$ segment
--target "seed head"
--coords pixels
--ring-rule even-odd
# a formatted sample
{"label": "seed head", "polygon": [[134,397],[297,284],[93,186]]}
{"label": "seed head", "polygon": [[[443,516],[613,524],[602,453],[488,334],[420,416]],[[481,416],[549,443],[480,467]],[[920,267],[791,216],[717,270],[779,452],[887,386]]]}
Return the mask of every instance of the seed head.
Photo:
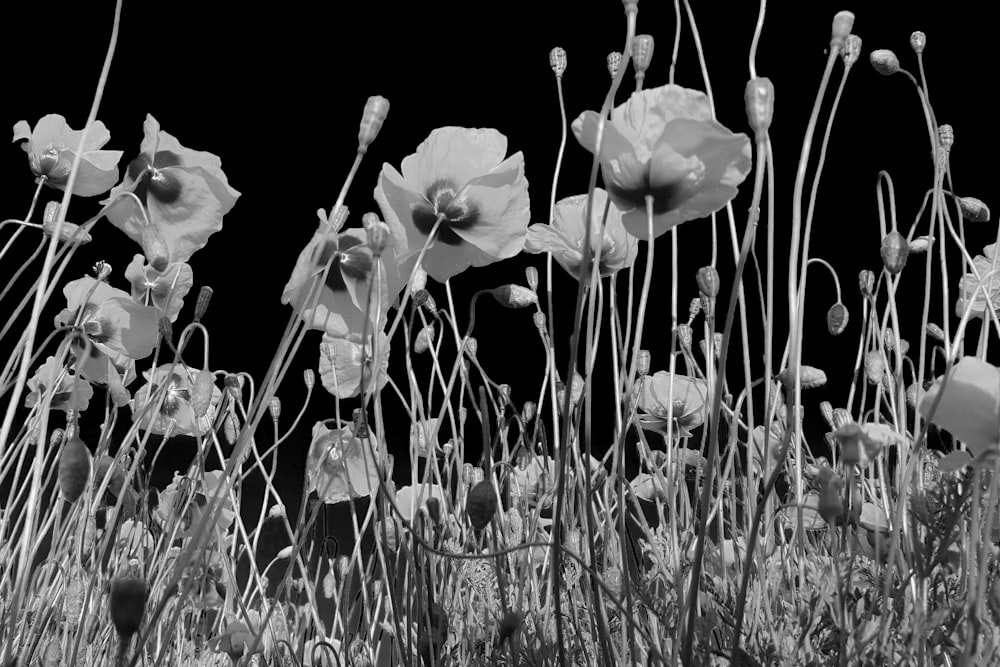
{"label": "seed head", "polygon": [[556,77],[561,78],[566,70],[567,64],[567,55],[565,50],[560,47],[554,47],[549,54],[549,63]]}
{"label": "seed head", "polygon": [[622,54],[618,52],[610,52],[607,57],[607,65],[610,76],[613,80],[617,75],[622,58]]}
{"label": "seed head", "polygon": [[773,119],[774,107],[774,87],[769,78],[759,77],[749,81],[745,90],[745,96],[746,110],[750,126],[754,129],[756,137],[759,141],[766,136]]}
{"label": "seed head", "polygon": [[919,55],[923,53],[926,45],[926,34],[923,32],[918,30],[911,33],[910,38],[910,44],[913,51]]}
{"label": "seed head", "polygon": [[381,96],[372,96],[367,99],[360,125],[358,138],[359,144],[358,152],[364,153],[377,136],[387,116],[389,108],[389,101]]}

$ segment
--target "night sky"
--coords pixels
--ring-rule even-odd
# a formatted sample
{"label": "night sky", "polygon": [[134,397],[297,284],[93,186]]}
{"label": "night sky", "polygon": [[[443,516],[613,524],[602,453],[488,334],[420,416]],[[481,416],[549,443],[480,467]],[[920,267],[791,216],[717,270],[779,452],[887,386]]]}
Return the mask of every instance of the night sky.
{"label": "night sky", "polygon": [[[191,261],[196,283],[176,327],[190,321],[198,285],[210,285],[216,294],[204,322],[212,334],[211,367],[246,371],[261,381],[291,310],[279,300],[298,253],[316,229],[316,208],[330,209],[354,158],[359,120],[368,95],[383,95],[392,103],[385,126],[367,154],[346,200],[354,227],[364,212],[379,210],[371,194],[384,161],[396,166],[435,128],[448,125],[497,128],[509,138],[509,154],[523,150],[534,222],[545,222],[561,124],[548,50],[559,45],[569,53],[564,85],[569,122],[586,109],[599,109],[609,81],[604,58],[624,45],[624,17],[619,0],[516,2],[322,3],[125,2],[118,46],[99,116],[111,131],[110,149],[124,150],[122,169],[137,155],[147,112],[187,147],[219,154],[230,184],[243,194],[223,227]],[[895,179],[900,225],[906,232],[933,177],[924,119],[913,87],[902,77],[882,78],[866,62],[872,48],[892,48],[910,71],[917,67],[907,39],[915,28],[927,32],[926,69],[938,121],[955,126],[952,172],[960,194],[976,196],[995,206],[996,107],[986,101],[996,68],[995,23],[987,19],[986,3],[832,2],[771,2],[756,63],[759,74],[773,79],[777,107],[771,133],[776,157],[778,253],[784,271],[790,225],[791,191],[803,134],[826,59],[832,17],[839,9],[853,9],[865,52],[850,76],[837,118],[815,214],[812,254],[829,260],[839,272],[851,322],[839,339],[826,333],[825,313],[836,297],[828,275],[811,272],[803,362],[826,369],[830,384],[807,397],[807,435],[817,443],[826,429],[815,407],[821,399],[845,403],[861,319],[857,271],[880,266],[875,184],[880,168]],[[0,43],[4,75],[3,127],[60,112],[75,129],[83,126],[109,38],[114,2],[19,2],[5,8],[6,36]],[[694,2],[720,121],[735,132],[748,132],[743,99],[756,2]],[[529,312],[505,310],[484,300],[476,312],[480,362],[495,381],[511,384],[514,404],[535,399],[545,364]],[[668,234],[659,240],[644,346],[652,352],[652,370],[665,369],[669,343],[670,243]],[[305,417],[281,451],[281,486],[290,507],[297,505],[312,423],[333,416],[333,400],[318,384]],[[471,269],[452,282],[460,320],[475,290],[524,281],[524,267],[537,266],[544,279],[543,256],[524,254],[486,269]],[[94,229],[94,241],[78,252],[67,278],[78,277],[100,258],[114,265],[113,284],[124,289],[123,270],[139,247],[103,221]],[[666,84],[675,25],[672,2],[639,2],[638,32],[653,34],[657,45],[646,86]],[[711,222],[693,220],[681,226],[680,302],[682,315],[697,290],[693,274],[710,259]],[[1,162],[4,218],[23,215],[35,186],[23,152],[11,144]],[[316,366],[320,333],[309,333],[280,392],[285,429],[305,396],[301,370]],[[918,344],[923,258],[906,272],[900,304],[905,339]],[[570,134],[557,198],[584,193],[592,158]],[[178,437],[169,442],[152,481],[161,487],[195,454],[194,440]],[[686,87],[704,89],[686,18],[675,82]],[[556,323],[565,335],[569,327],[575,283],[556,266]],[[403,469],[409,427],[390,404],[386,436]],[[733,260],[724,216],[719,218],[722,297],[731,291]],[[974,255],[994,239],[994,226],[967,227],[968,251]],[[609,412],[595,422],[594,448],[606,448],[614,426]],[[752,185],[749,177],[733,205],[742,235]],[[20,241],[0,270],[4,282],[34,242]],[[79,221],[97,212],[97,199],[75,201],[68,219]],[[390,374],[404,383],[399,344],[390,358]],[[607,400],[607,369],[598,369],[596,399]],[[559,339],[559,373],[565,377],[569,340]],[[98,409],[82,417],[85,433],[101,425]],[[781,353],[785,302],[781,300],[775,353]],[[738,347],[732,351],[731,379],[739,382]],[[64,304],[57,294],[46,313],[45,324]],[[760,342],[759,317],[751,317],[752,344]],[[624,102],[633,84],[628,73],[617,102]],[[430,291],[442,303],[444,290],[435,284]],[[0,306],[5,315],[15,302],[10,296]]]}

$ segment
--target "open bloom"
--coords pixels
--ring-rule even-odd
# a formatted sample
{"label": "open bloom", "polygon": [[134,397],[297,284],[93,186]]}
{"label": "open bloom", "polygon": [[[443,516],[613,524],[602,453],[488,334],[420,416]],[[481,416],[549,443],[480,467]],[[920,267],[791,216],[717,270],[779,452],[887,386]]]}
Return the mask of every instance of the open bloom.
{"label": "open bloom", "polygon": [[[202,478],[193,480],[185,475],[175,474],[171,483],[159,493],[158,503],[154,516],[164,529],[169,529],[179,520],[183,529],[179,536],[186,536],[196,531],[212,499],[221,485],[225,483],[224,471],[220,470],[204,471]],[[225,494],[215,518],[215,527],[223,536],[233,523],[236,516],[236,508],[231,498]],[[222,565],[209,548],[201,553],[212,562],[204,565]]]}
{"label": "open bloom", "polygon": [[[953,366],[945,384],[941,377],[926,391],[919,404],[919,409],[922,416],[950,432],[956,438],[964,442],[971,453],[977,456],[986,449],[996,447],[1000,438],[1000,368],[968,355]],[[929,413],[940,393],[940,400],[934,413]]]}
{"label": "open bloom", "polygon": [[[584,238],[587,231],[586,215],[587,195],[578,195],[561,200],[556,204],[552,224],[534,224],[528,228],[525,250],[530,253],[549,252],[558,263],[574,278],[579,278],[583,255]],[[591,252],[596,254],[599,250],[599,272],[602,277],[607,277],[633,264],[637,255],[637,240],[627,233],[622,223],[622,213],[615,205],[608,202],[608,194],[598,187],[594,193],[591,221]],[[608,213],[602,235],[601,230],[606,206]]]}
{"label": "open bloom", "polygon": [[50,409],[68,411],[73,410],[80,412],[86,410],[93,393],[91,385],[85,380],[77,376],[57,362],[55,356],[50,356],[42,366],[38,368],[33,377],[29,379],[27,385],[29,392],[25,398],[25,406],[30,408],[37,404],[44,402],[46,393],[49,389],[53,389],[53,394],[50,405]]}
{"label": "open bloom", "polygon": [[[359,343],[343,338],[334,338],[324,334],[320,347],[319,372],[323,386],[333,395],[342,399],[354,397],[360,393],[362,384],[366,386],[366,394],[372,390],[372,368],[374,363],[370,334],[363,356],[363,348]],[[384,332],[379,332],[378,338],[379,354],[381,361],[378,371],[377,387],[380,391],[387,381],[388,349],[388,340]],[[364,367],[361,366],[364,355]]]}
{"label": "open bloom", "polygon": [[[365,329],[365,313],[370,312],[367,335],[383,328],[390,301],[402,283],[395,262],[395,244],[399,237],[393,237],[393,242],[383,250],[381,262],[377,262],[369,245],[364,230],[353,228],[338,233],[332,229],[324,213],[319,210],[320,224],[312,238],[300,254],[290,278],[283,291],[282,303],[291,304],[310,328],[325,331],[329,336],[360,341]],[[315,285],[328,263],[330,265],[324,284]],[[371,303],[369,311],[369,295],[374,284],[380,289],[370,294]]]}
{"label": "open bloom", "polygon": [[[642,386],[638,402],[639,414],[638,418],[640,426],[666,434],[670,420],[674,420],[673,432],[682,437],[689,436],[692,430],[704,423],[705,405],[708,399],[708,384],[703,380],[681,375],[672,375],[666,371],[660,371],[642,379]],[[671,380],[673,385],[671,403]]]}
{"label": "open bloom", "polygon": [[[402,175],[389,164],[385,164],[374,194],[387,223],[405,230],[408,259],[417,256],[425,244],[429,244],[422,265],[428,275],[442,282],[472,266],[480,267],[516,255],[523,247],[530,214],[527,182],[524,176],[523,155],[519,152],[506,159],[507,138],[496,130],[446,127],[434,130],[417,148],[417,152],[402,160]],[[437,231],[434,239],[428,239],[436,227]]]}
{"label": "open bloom", "polygon": [[[1000,261],[996,257],[996,244],[991,244],[984,247],[982,255],[977,255],[972,262],[976,273],[967,273],[959,281],[959,295],[956,305],[956,316],[963,317],[966,307],[970,309],[972,317],[986,317],[989,309],[989,303],[996,310],[1000,311]],[[996,272],[991,274],[995,268]]]}
{"label": "open bloom", "polygon": [[[207,243],[209,236],[222,228],[223,216],[231,210],[241,193],[229,186],[218,157],[210,153],[186,148],[173,136],[160,130],[159,123],[150,115],[146,116],[140,155],[130,163],[123,181],[112,190],[105,204],[114,203],[105,213],[108,220],[142,246],[147,257],[151,258],[157,251],[150,246],[154,239],[164,245],[167,263],[184,262]],[[134,193],[136,198],[127,195],[128,191]]]}
{"label": "open bloom", "polygon": [[[65,190],[83,131],[71,129],[62,115],[50,114],[40,119],[33,129],[23,120],[14,125],[13,141],[28,141],[21,145],[28,154],[31,171],[38,177],[45,179],[45,184],[60,190]],[[88,197],[103,194],[113,187],[119,176],[118,166],[123,151],[100,150],[110,139],[110,134],[103,122],[97,120],[91,128],[80,156],[80,163],[73,190],[74,195]]]}
{"label": "open bloom", "polygon": [[[63,289],[68,305],[56,318],[56,326],[74,326],[79,328],[90,343],[88,355],[80,368],[81,377],[95,383],[114,387],[129,384],[135,377],[134,362],[150,355],[157,342],[158,330],[156,309],[135,303],[127,293],[88,276],[70,282]],[[84,353],[84,345],[79,340],[74,344],[80,353]]]}
{"label": "open bloom", "polygon": [[334,504],[356,498],[367,497],[376,491],[380,482],[379,466],[375,456],[374,442],[365,442],[355,436],[353,425],[348,424],[339,429],[330,429],[321,421],[313,426],[312,438],[307,461],[308,491],[315,491],[322,502]]}
{"label": "open bloom", "polygon": [[[737,187],[745,178],[751,167],[751,146],[746,135],[733,133],[713,119],[709,101],[704,93],[669,84],[634,93],[626,103],[614,109],[610,122],[605,122],[600,158],[604,182],[613,202],[625,213],[622,221],[629,233],[645,241],[648,236],[645,197],[653,197],[653,237],[661,235],[682,222],[705,217],[725,206],[737,193]],[[600,115],[588,110],[575,119],[572,128],[580,144],[592,153],[597,152],[597,132]]]}
{"label": "open bloom", "polygon": [[[139,420],[139,428],[158,434],[185,435],[190,436],[205,435],[211,428],[217,404],[221,399],[221,392],[215,384],[211,385],[211,393],[205,414],[199,417],[192,403],[192,390],[200,370],[189,368],[180,364],[174,365],[169,363],[144,372],[147,383],[136,392],[133,409],[133,420]],[[161,390],[166,392],[159,409],[156,410]]]}
{"label": "open bloom", "polygon": [[170,322],[175,322],[183,304],[183,300],[193,286],[193,274],[190,266],[185,263],[170,264],[165,271],[159,271],[145,262],[145,257],[137,253],[124,272],[131,285],[132,298],[137,302],[155,307],[162,317],[168,318]]}

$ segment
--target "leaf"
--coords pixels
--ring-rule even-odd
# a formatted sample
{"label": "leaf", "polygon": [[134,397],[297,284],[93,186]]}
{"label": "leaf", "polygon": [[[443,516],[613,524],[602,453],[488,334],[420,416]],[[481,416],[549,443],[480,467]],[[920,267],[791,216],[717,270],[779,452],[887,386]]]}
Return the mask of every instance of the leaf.
{"label": "leaf", "polygon": [[955,472],[972,463],[974,459],[968,451],[960,450],[956,450],[941,458],[938,464],[939,470],[943,472]]}

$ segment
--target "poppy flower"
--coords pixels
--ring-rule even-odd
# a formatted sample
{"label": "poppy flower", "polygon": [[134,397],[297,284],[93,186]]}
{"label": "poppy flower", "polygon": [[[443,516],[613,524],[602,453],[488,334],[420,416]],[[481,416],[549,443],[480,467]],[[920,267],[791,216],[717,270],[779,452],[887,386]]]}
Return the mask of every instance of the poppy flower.
{"label": "poppy flower", "polygon": [[[922,416],[948,431],[957,439],[965,443],[971,453],[976,456],[988,449],[996,447],[1000,438],[1000,369],[974,357],[966,356],[953,366],[946,383],[940,378],[926,391],[918,406]],[[944,387],[934,414],[929,414],[934,402]]]}
{"label": "poppy flower", "polygon": [[[369,344],[365,346],[367,350],[364,355],[365,367],[362,368],[363,349],[360,344],[348,339],[324,335],[320,345],[319,372],[322,383],[329,393],[339,398],[344,399],[356,396],[360,393],[363,380],[368,394],[372,389],[372,380],[373,352],[369,337]],[[379,331],[379,346],[381,361],[378,372],[377,389],[381,391],[388,379],[386,373],[388,362],[389,343],[385,333]]]}
{"label": "poppy flower", "polygon": [[27,385],[29,392],[25,399],[25,407],[30,408],[44,401],[46,393],[50,388],[54,388],[50,405],[50,409],[68,412],[72,410],[79,412],[85,411],[93,394],[93,389],[87,381],[77,376],[56,361],[55,356],[50,356],[42,366],[37,369],[33,377],[29,379]]}
{"label": "poppy flower", "polygon": [[[154,515],[164,529],[169,530],[179,519],[184,528],[181,537],[191,534],[197,529],[204,510],[224,480],[224,470],[205,471],[200,480],[194,481],[190,478],[176,473],[171,483],[158,494],[158,504]],[[216,517],[216,528],[224,535],[233,523],[236,516],[235,506],[231,499],[224,496]],[[214,551],[209,572],[219,572],[215,565],[221,566],[221,561],[214,557]],[[192,483],[197,484],[194,493],[190,492]],[[209,554],[210,550],[206,549],[204,553]]]}
{"label": "poppy flower", "polygon": [[[622,221],[629,234],[648,241],[645,196],[653,197],[653,237],[659,236],[682,222],[705,217],[719,210],[735,197],[738,187],[750,171],[752,154],[749,138],[743,134],[735,134],[713,119],[709,101],[704,93],[670,84],[635,92],[626,103],[614,109],[610,121],[605,123],[600,158],[604,183],[614,204],[625,213]],[[587,110],[575,120],[572,126],[578,142],[592,153],[597,152],[597,132],[600,114]]]}
{"label": "poppy flower", "polygon": [[190,266],[185,263],[170,264],[165,271],[159,271],[147,263],[143,255],[137,253],[124,272],[131,285],[132,298],[137,302],[155,307],[161,316],[168,318],[170,322],[175,322],[183,304],[183,300],[193,286],[193,274]]}
{"label": "poppy flower", "polygon": [[[584,236],[588,226],[585,219],[587,202],[587,195],[578,195],[560,200],[555,207],[553,219],[551,225],[535,224],[528,228],[525,250],[530,253],[551,253],[554,259],[574,278],[579,278],[583,255]],[[591,228],[592,232],[591,245],[592,253],[600,249],[599,272],[602,277],[607,277],[633,264],[638,252],[636,239],[627,233],[622,223],[622,213],[614,204],[609,206],[603,236],[600,232],[608,197],[603,189],[597,188],[594,192]]]}
{"label": "poppy flower", "polygon": [[[377,262],[368,243],[365,231],[357,228],[348,229],[338,233],[332,229],[324,211],[318,211],[320,223],[312,238],[300,254],[282,296],[282,304],[291,304],[310,328],[325,331],[329,336],[360,341],[364,330],[365,315],[372,284],[377,283],[381,297],[371,294],[371,316],[367,330],[370,334],[383,328],[390,301],[402,284],[395,261],[395,248],[402,235],[394,235],[393,240],[382,252],[382,262]],[[321,276],[327,264],[331,264],[324,284],[319,287],[318,300],[313,293],[315,279]],[[380,266],[380,279],[376,281],[375,266]],[[316,304],[310,308],[310,300]]]}
{"label": "poppy flower", "polygon": [[[218,403],[221,399],[221,391],[216,385],[212,384],[212,395],[204,415],[199,417],[192,403],[192,390],[200,369],[193,369],[180,364],[175,365],[168,363],[142,373],[148,382],[136,392],[133,403],[133,420],[138,420],[140,429],[161,435],[168,433],[172,435],[203,436],[211,430]],[[166,394],[158,412],[154,410],[160,400],[158,392],[165,387]]]}
{"label": "poppy flower", "polygon": [[[39,178],[45,178],[45,184],[59,190],[65,190],[83,131],[71,129],[62,115],[50,114],[40,119],[33,129],[23,120],[16,123],[13,129],[13,142],[28,141],[22,147],[28,155],[31,170]],[[122,157],[123,151],[100,150],[110,139],[110,134],[103,122],[96,120],[89,133],[81,155],[80,163],[72,194],[85,197],[97,196],[106,192],[113,187],[119,178],[118,163]]]}
{"label": "poppy flower", "polygon": [[412,521],[418,509],[429,499],[433,498],[444,504],[449,496],[443,486],[435,484],[423,484],[416,486],[406,486],[396,490],[395,504],[404,519]]}
{"label": "poppy flower", "polygon": [[[959,280],[959,295],[956,305],[956,316],[962,317],[967,307],[971,310],[971,317],[985,317],[989,309],[988,303],[992,305],[994,309],[1000,311],[1000,261],[996,260],[996,244],[991,244],[984,247],[982,255],[977,255],[972,262],[976,273],[967,273]],[[996,265],[997,272],[986,278],[989,273],[994,270],[994,261]],[[982,289],[978,289],[982,280]]]}
{"label": "poppy flower", "polygon": [[[87,276],[70,282],[63,289],[68,305],[56,318],[56,326],[76,326],[90,342],[89,355],[80,368],[81,377],[97,384],[112,386],[127,385],[135,378],[134,362],[145,358],[151,354],[158,340],[158,319],[156,309],[136,304],[127,293]],[[76,349],[83,352],[83,343],[75,343]]]}
{"label": "poppy flower", "polygon": [[[708,384],[703,380],[681,375],[672,375],[666,371],[661,371],[643,378],[638,401],[638,421],[642,427],[666,434],[670,419],[674,421],[674,433],[681,437],[691,436],[691,430],[701,425],[704,421],[705,405],[708,399]],[[671,379],[673,383],[672,406],[670,402]]]}
{"label": "poppy flower", "polygon": [[496,130],[446,127],[434,130],[415,152],[402,161],[402,174],[389,164],[384,164],[375,195],[387,224],[405,230],[408,259],[417,256],[427,241],[440,215],[441,221],[423,259],[422,268],[434,279],[442,282],[472,266],[479,267],[517,255],[523,249],[530,213],[528,192],[521,151],[507,158],[507,138]]}
{"label": "poppy flower", "polygon": [[367,497],[376,491],[381,480],[379,467],[370,445],[355,436],[353,425],[348,424],[339,429],[329,429],[321,421],[313,426],[312,439],[307,460],[308,492],[315,491],[323,502],[333,504],[346,501],[350,499]]}
{"label": "poppy flower", "polygon": [[[162,131],[154,116],[147,115],[144,125],[144,135],[139,156],[130,163],[123,181],[112,189],[104,204],[112,204],[105,214],[109,221],[142,246],[146,256],[152,258],[151,238],[156,238],[165,245],[166,263],[184,262],[207,243],[208,237],[222,228],[223,216],[232,209],[241,194],[229,186],[219,158],[211,153],[184,148],[174,136]],[[133,192],[146,211],[141,211],[135,198],[120,196],[127,192]],[[153,231],[144,235],[147,218]]]}

